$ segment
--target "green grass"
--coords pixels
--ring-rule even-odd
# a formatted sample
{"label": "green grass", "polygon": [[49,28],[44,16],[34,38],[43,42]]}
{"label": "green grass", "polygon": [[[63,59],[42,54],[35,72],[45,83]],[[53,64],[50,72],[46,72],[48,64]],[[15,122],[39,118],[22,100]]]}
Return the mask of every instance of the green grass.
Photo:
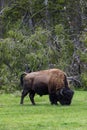
{"label": "green grass", "polygon": [[54,105],[52,106],[49,101],[48,96],[45,96],[41,97],[37,96],[36,95],[35,100],[37,104],[36,106],[32,106],[27,95],[24,101],[24,105],[21,105],[19,104],[20,100],[20,96],[17,96],[17,94],[1,94],[0,97],[0,130],[87,130],[87,91],[75,91],[75,93],[71,106],[61,106],[60,104],[57,106]]}

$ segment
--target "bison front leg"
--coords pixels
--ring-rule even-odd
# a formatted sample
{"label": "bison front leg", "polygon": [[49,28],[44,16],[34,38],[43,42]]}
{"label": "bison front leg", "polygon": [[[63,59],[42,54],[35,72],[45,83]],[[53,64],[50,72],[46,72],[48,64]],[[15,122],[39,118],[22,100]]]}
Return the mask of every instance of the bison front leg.
{"label": "bison front leg", "polygon": [[34,91],[31,91],[29,95],[30,99],[32,103],[32,105],[35,105],[34,99],[35,93]]}
{"label": "bison front leg", "polygon": [[53,94],[49,94],[49,98],[52,105],[54,104],[57,105],[57,98],[55,93],[51,93]]}

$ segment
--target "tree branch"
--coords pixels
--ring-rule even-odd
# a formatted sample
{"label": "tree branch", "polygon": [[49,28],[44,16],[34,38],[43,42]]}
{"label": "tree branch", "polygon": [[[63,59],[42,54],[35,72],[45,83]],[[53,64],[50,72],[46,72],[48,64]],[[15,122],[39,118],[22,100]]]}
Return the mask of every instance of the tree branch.
{"label": "tree branch", "polygon": [[80,81],[75,78],[78,78],[78,76],[71,76],[66,78],[69,80],[67,81],[72,82],[70,83],[77,87],[81,87],[82,85]]}

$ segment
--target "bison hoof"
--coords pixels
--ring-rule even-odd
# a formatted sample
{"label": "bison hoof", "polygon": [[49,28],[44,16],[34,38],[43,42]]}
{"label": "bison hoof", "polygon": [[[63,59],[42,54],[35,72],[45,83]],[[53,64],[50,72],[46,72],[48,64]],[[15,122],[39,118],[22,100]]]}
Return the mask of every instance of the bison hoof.
{"label": "bison hoof", "polygon": [[32,105],[37,105],[34,103],[32,103]]}
{"label": "bison hoof", "polygon": [[23,103],[20,103],[20,105],[23,105]]}
{"label": "bison hoof", "polygon": [[51,103],[51,105],[58,105],[57,101],[56,103]]}

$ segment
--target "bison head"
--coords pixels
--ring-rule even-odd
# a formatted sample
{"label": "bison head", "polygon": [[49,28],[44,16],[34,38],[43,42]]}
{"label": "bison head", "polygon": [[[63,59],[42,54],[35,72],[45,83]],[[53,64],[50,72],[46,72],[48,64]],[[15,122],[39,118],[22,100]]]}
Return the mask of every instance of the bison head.
{"label": "bison head", "polygon": [[74,91],[68,88],[63,88],[61,89],[57,92],[57,99],[60,103],[62,105],[70,105],[71,103],[72,97],[73,99]]}

